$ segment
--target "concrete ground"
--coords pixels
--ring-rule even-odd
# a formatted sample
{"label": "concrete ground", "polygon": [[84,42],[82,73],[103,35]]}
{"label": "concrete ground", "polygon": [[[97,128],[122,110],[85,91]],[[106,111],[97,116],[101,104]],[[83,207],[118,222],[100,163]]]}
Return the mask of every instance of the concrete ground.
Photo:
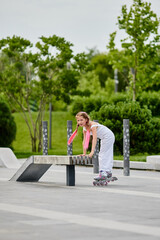
{"label": "concrete ground", "polygon": [[81,240],[88,239],[97,240],[101,239],[134,240],[156,240],[160,239],[160,172],[146,171],[138,171],[132,170],[129,177],[123,176],[123,169],[113,169],[113,175],[118,177],[118,181],[109,183],[107,187],[96,187],[92,186],[93,176],[93,168],[89,167],[76,167],[76,186],[70,187],[65,185],[65,166],[52,166],[41,179],[39,182],[33,183],[27,182],[25,183],[8,181],[16,171],[12,169],[0,168],[0,240],[59,240],[63,239],[68,240]]}

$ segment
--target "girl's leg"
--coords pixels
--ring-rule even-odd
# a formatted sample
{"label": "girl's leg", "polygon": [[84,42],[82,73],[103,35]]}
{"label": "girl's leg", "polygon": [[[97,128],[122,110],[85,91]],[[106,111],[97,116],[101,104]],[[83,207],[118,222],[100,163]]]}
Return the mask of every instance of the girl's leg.
{"label": "girl's leg", "polygon": [[101,145],[99,155],[99,170],[102,171],[107,172],[105,171],[109,172],[112,172],[113,162],[113,146],[115,139],[114,134],[112,134],[106,139],[101,140]]}

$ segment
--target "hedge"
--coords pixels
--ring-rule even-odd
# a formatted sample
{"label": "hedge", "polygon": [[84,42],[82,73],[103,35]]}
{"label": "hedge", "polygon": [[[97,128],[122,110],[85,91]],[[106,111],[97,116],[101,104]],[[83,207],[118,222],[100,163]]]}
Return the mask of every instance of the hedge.
{"label": "hedge", "polygon": [[[110,97],[102,97],[101,94],[99,96],[83,97],[76,97],[71,105],[71,111],[73,115],[80,111],[84,111],[88,113],[89,113],[92,111],[98,111],[105,103],[107,104],[111,104],[116,105],[120,103],[120,102],[125,103],[131,103],[132,101],[132,99],[130,95],[126,93],[117,93]],[[160,92],[143,92],[137,96],[137,100],[142,108],[145,108],[146,107],[152,111],[152,116],[160,116]]]}
{"label": "hedge", "polygon": [[110,128],[114,132],[116,140],[115,143],[115,152],[118,154],[123,154],[123,119],[130,119],[130,148],[131,154],[146,153],[155,154],[160,152],[160,119],[153,119],[151,111],[146,107],[142,108],[139,103],[135,102],[123,103],[122,102],[115,105],[109,105],[105,104],[101,107],[99,111],[94,111],[90,114],[92,119],[98,119],[100,123],[101,123]]}

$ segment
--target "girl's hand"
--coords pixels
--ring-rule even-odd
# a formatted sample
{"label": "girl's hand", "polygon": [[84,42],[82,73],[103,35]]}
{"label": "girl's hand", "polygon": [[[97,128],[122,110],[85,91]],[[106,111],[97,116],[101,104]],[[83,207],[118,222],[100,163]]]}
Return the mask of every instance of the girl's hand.
{"label": "girl's hand", "polygon": [[94,153],[91,152],[88,156],[90,158],[92,158]]}

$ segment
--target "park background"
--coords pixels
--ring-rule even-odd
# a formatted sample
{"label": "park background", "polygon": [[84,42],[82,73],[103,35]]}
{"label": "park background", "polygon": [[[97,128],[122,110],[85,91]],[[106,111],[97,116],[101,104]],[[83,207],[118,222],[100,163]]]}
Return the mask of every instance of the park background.
{"label": "park background", "polygon": [[[49,104],[52,104],[52,149],[49,150],[49,154],[67,154],[67,120],[73,120],[73,130],[76,126],[75,114],[79,111],[85,111],[89,113],[93,119],[97,119],[101,123],[112,129],[116,136],[115,151],[115,159],[122,159],[123,149],[123,128],[122,124],[124,118],[130,118],[131,150],[131,160],[144,161],[147,154],[160,154],[160,74],[159,17],[152,9],[152,1],[144,1],[134,0],[128,8],[125,4],[121,6],[121,11],[117,17],[117,32],[113,28],[105,42],[106,48],[103,52],[94,47],[78,53],[74,51],[74,43],[72,43],[62,36],[57,36],[51,32],[50,37],[40,36],[38,41],[34,43],[24,37],[15,35],[5,37],[0,40],[0,56],[1,60],[0,69],[1,107],[1,130],[0,147],[11,147],[19,158],[25,157],[35,154],[42,154],[42,131],[41,127],[42,120],[49,120]],[[73,154],[78,154],[82,153],[82,131],[80,131],[74,142],[73,149]],[[121,31],[125,32],[125,36],[119,40],[119,48],[117,45],[116,35]],[[8,114],[4,115],[7,110]]]}

